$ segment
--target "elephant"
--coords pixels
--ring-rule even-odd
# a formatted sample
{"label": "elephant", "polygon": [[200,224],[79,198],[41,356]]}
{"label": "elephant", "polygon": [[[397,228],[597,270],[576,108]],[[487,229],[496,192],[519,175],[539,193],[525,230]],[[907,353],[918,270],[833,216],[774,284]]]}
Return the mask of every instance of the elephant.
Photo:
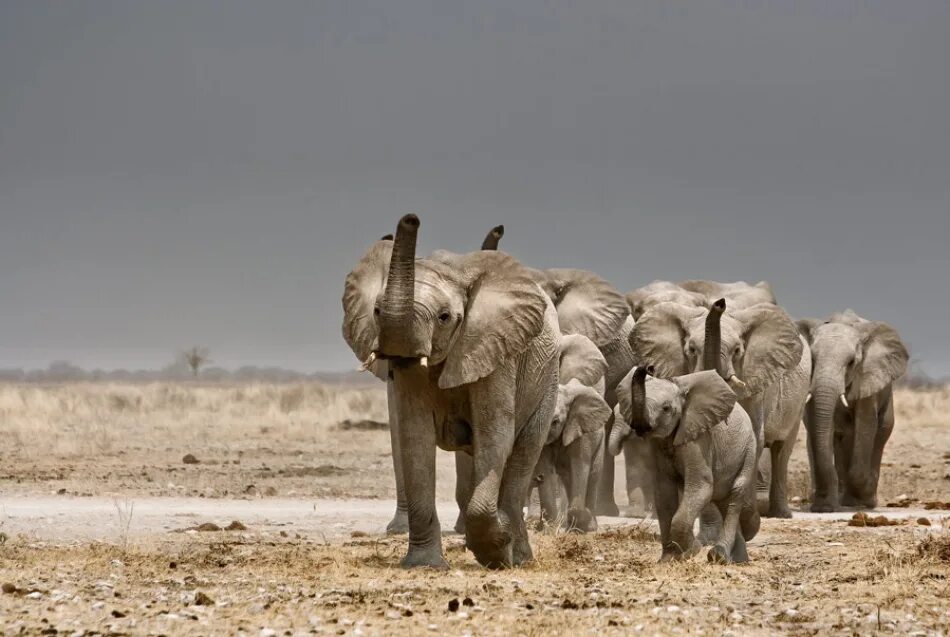
{"label": "elephant", "polygon": [[549,523],[560,519],[557,502],[562,482],[567,490],[568,508],[564,522],[567,529],[584,532],[597,530],[597,523],[595,515],[598,486],[604,458],[605,425],[613,412],[604,400],[604,377],[609,366],[598,348],[585,335],[562,335],[560,357],[558,398],[547,441],[535,472],[538,480],[542,523]]}
{"label": "elephant", "polygon": [[[606,389],[604,397],[612,410],[617,400],[614,388],[633,366],[635,362],[629,339],[634,323],[624,297],[604,279],[596,274],[585,270],[565,268],[566,269],[531,270],[538,284],[546,291],[556,308],[560,327],[563,335],[579,334],[587,337],[598,347],[609,365],[605,380]],[[605,455],[599,487],[596,514],[613,516],[620,515],[614,493],[615,472],[613,460]],[[641,468],[639,459],[643,457],[645,446],[641,441],[631,441],[624,453],[626,466],[628,498],[632,496],[633,486]],[[483,249],[497,249],[499,238],[505,233],[502,225],[488,233],[482,245]],[[613,420],[613,416],[608,420],[606,431],[608,436]],[[461,515],[456,529],[465,528]]]}
{"label": "elephant", "polygon": [[873,508],[877,505],[877,491],[883,449],[894,427],[892,383],[906,372],[909,354],[897,331],[887,323],[863,319],[850,309],[833,315],[823,322],[812,319],[801,319],[797,325],[810,344],[814,363],[811,379],[811,396],[805,414],[812,482],[811,510],[821,512],[840,510],[840,505]]}
{"label": "elephant", "polygon": [[466,546],[481,564],[494,569],[521,564],[533,559],[523,515],[524,495],[547,435],[557,398],[559,331],[555,308],[528,270],[512,257],[498,251],[478,251],[462,255],[439,250],[425,259],[414,256],[420,220],[412,213],[401,218],[393,241],[376,241],[346,278],[343,297],[343,339],[369,369],[379,360],[388,362],[398,433],[398,453],[408,514],[409,546],[401,566],[446,568],[435,504],[435,446],[451,451],[466,450],[472,455],[474,489],[467,503]]}
{"label": "elephant", "polygon": [[608,442],[609,453],[618,454],[623,440],[633,432],[650,440],[656,471],[655,503],[662,544],[661,562],[689,558],[700,549],[692,531],[696,519],[707,506],[714,505],[723,519],[715,543],[706,556],[710,561],[724,563],[749,561],[745,542],[754,537],[759,527],[759,515],[753,500],[756,460],[756,440],[751,421],[727,383],[714,371],[704,371],[663,379],[653,376],[653,366],[638,366],[628,374],[618,389],[621,418],[616,424]]}
{"label": "elephant", "polygon": [[[810,381],[811,357],[806,340],[798,334],[796,325],[783,309],[773,303],[758,303],[744,307],[744,303],[774,297],[765,281],[750,287],[745,283],[721,284],[710,282],[710,290],[734,289],[739,302],[728,299],[729,309],[715,326],[721,340],[720,356],[705,365],[701,355],[707,335],[707,320],[716,302],[701,307],[665,302],[655,304],[642,314],[634,331],[634,348],[642,360],[652,360],[661,374],[674,375],[709,369],[719,369],[736,392],[742,406],[752,418],[760,449],[769,448],[770,473],[759,472],[758,485],[761,513],[768,517],[791,518],[787,490],[787,467],[799,430]],[[698,289],[698,282],[685,282]]]}

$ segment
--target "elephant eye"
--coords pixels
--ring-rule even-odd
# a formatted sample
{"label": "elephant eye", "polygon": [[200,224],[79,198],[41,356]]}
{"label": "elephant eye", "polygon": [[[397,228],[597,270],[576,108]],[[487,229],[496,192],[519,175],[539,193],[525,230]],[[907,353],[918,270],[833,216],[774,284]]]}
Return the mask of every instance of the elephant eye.
{"label": "elephant eye", "polygon": [[671,405],[669,404],[664,404],[662,408],[663,412],[667,412],[671,411]]}
{"label": "elephant eye", "polygon": [[446,311],[443,311],[443,312],[439,314],[438,319],[441,323],[444,323],[448,322],[451,317],[450,313]]}
{"label": "elephant eye", "polygon": [[378,307],[374,307],[374,314],[375,316],[379,316],[381,311],[380,312],[380,308],[377,306]]}

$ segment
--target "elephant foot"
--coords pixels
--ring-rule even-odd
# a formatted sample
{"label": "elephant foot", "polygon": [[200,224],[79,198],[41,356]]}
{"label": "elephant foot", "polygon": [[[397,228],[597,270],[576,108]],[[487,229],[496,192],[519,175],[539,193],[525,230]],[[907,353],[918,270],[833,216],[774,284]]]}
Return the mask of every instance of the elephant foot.
{"label": "elephant foot", "polygon": [[454,532],[464,535],[466,531],[466,523],[465,516],[464,512],[460,511],[454,526]]}
{"label": "elephant foot", "polygon": [[442,554],[441,543],[433,545],[421,546],[410,545],[407,555],[403,558],[399,565],[403,568],[430,568],[442,570],[448,570],[448,565]]}
{"label": "elephant foot", "polygon": [[781,506],[775,505],[777,506],[771,506],[763,517],[774,518],[790,519],[793,517],[792,512],[787,505]]}
{"label": "elephant foot", "polygon": [[620,515],[620,511],[616,503],[612,499],[607,502],[602,503],[598,505],[594,513],[599,516],[617,517]]}
{"label": "elephant foot", "polygon": [[511,554],[512,552],[512,564],[518,566],[533,561],[533,552],[529,543],[526,534],[524,537],[516,536],[512,543]]}
{"label": "elephant foot", "polygon": [[837,510],[838,508],[834,503],[825,501],[817,501],[812,503],[810,510],[813,512],[822,513],[833,512]]}
{"label": "elephant foot", "polygon": [[386,528],[386,535],[408,534],[409,530],[408,513],[407,510],[397,509],[392,519],[388,524]]}
{"label": "elephant foot", "polygon": [[717,544],[711,548],[707,554],[707,558],[710,563],[723,564],[727,564],[732,562],[731,556],[725,547],[721,544]]}
{"label": "elephant foot", "polygon": [[497,514],[477,517],[469,517],[466,526],[466,547],[472,551],[477,561],[485,567],[495,569],[511,567],[514,563],[514,558],[512,544],[512,535],[510,531],[510,523],[503,511]]}
{"label": "elephant foot", "polygon": [[572,509],[568,511],[565,527],[569,532],[582,533],[593,532],[597,530],[597,521],[595,516],[591,514],[589,510],[585,509]]}
{"label": "elephant foot", "polygon": [[877,501],[876,497],[860,497],[849,492],[845,492],[842,497],[842,503],[844,506],[870,509],[874,509],[877,505]]}

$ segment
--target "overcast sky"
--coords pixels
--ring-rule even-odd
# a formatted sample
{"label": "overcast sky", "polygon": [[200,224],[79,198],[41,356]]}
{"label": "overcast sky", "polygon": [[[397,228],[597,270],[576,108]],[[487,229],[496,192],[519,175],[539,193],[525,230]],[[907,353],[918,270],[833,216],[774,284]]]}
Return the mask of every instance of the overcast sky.
{"label": "overcast sky", "polygon": [[659,278],[768,279],[783,304],[796,316],[823,316],[845,307],[895,324],[929,373],[950,375],[950,255],[950,2],[758,2],[498,1],[120,2],[13,0],[0,3],[0,367],[41,366],[62,358],[85,366],[157,367],[188,345],[205,344],[219,365],[274,364],[306,370],[342,370],[359,364],[340,337],[342,280],[366,248],[410,210],[422,218],[420,249],[472,250],[497,222],[508,227],[502,248],[534,267],[572,266],[595,270],[625,291]]}

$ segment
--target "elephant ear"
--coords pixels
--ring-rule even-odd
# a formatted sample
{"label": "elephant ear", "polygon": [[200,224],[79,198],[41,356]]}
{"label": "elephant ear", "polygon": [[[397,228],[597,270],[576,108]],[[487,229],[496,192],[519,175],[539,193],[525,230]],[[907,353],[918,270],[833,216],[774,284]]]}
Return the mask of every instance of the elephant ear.
{"label": "elephant ear", "polygon": [[581,384],[575,379],[568,384],[568,389],[572,397],[562,435],[562,446],[568,446],[583,435],[603,429],[612,412],[602,396],[594,389]]}
{"label": "elephant ear", "polygon": [[559,371],[560,383],[565,384],[575,378],[584,385],[593,386],[606,375],[608,367],[607,361],[594,343],[588,337],[578,334],[562,335],[561,342]]}
{"label": "elephant ear", "polygon": [[776,305],[761,304],[750,308],[728,313],[740,324],[745,348],[742,364],[742,381],[746,382],[748,395],[758,394],[779,380],[800,363],[804,347],[797,326],[783,309]]}
{"label": "elephant ear", "polygon": [[799,332],[806,340],[810,345],[813,343],[816,327],[821,324],[820,320],[812,318],[803,318],[796,321],[796,325]]}
{"label": "elephant ear", "polygon": [[545,314],[549,300],[527,271],[513,258],[501,252],[491,251],[478,251],[455,260],[461,267],[460,278],[468,292],[464,318],[447,356],[438,386],[445,389],[473,382],[488,375],[511,358],[523,352],[543,328]]}
{"label": "elephant ear", "polygon": [[674,439],[674,446],[683,445],[696,439],[710,430],[729,416],[736,403],[736,396],[725,381],[713,369],[677,377],[673,380],[679,387],[684,398],[681,421]]}
{"label": "elephant ear", "polygon": [[551,269],[546,271],[547,281],[544,287],[551,297],[557,310],[561,332],[565,334],[582,334],[592,340],[597,347],[601,347],[615,340],[624,322],[629,315],[629,309],[623,296],[605,280],[592,272],[573,269]]}
{"label": "elephant ear", "polygon": [[385,285],[392,253],[393,241],[383,239],[374,243],[364,255],[357,265],[346,277],[342,301],[344,312],[342,331],[345,340],[360,361],[364,361],[377,346],[378,333],[374,313],[376,298]]}
{"label": "elephant ear", "polygon": [[865,332],[863,347],[864,352],[852,391],[856,393],[855,398],[863,398],[876,394],[905,373],[907,368],[909,353],[896,330],[885,322],[869,321],[862,326]]}
{"label": "elephant ear", "polygon": [[631,343],[638,360],[648,362],[655,367],[657,376],[667,378],[683,374],[687,369],[688,363],[684,350],[684,342],[689,321],[702,317],[706,313],[706,309],[681,305],[677,303],[660,303],[644,313],[636,323],[631,338]]}

